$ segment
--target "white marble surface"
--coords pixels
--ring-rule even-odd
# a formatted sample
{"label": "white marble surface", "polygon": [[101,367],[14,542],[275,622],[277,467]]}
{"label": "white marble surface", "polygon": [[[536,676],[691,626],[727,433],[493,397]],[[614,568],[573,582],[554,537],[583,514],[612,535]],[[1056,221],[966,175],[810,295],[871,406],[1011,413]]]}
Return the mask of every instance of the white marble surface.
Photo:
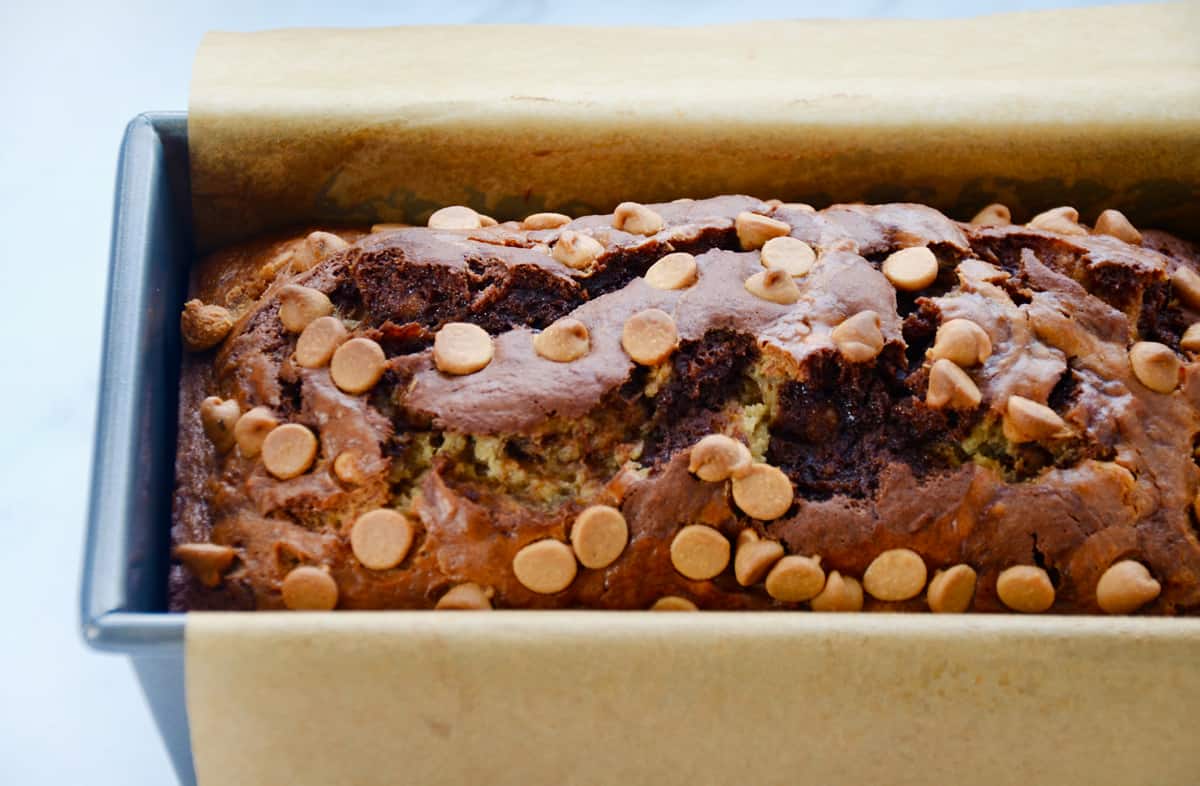
{"label": "white marble surface", "polygon": [[116,153],[124,123],[140,110],[185,108],[191,57],[206,29],[243,30],[306,25],[361,26],[410,23],[535,22],[610,24],[692,24],[787,16],[955,16],[996,11],[1086,4],[1050,0],[946,2],[940,0],[823,2],[730,2],[617,0],[576,2],[444,2],[394,3],[305,1],[274,5],[247,1],[174,4],[158,2],[27,2],[0,0],[0,266],[2,273],[0,388],[0,604],[0,784],[170,784],[174,776],[126,660],[89,652],[79,638],[76,606],[95,401]]}

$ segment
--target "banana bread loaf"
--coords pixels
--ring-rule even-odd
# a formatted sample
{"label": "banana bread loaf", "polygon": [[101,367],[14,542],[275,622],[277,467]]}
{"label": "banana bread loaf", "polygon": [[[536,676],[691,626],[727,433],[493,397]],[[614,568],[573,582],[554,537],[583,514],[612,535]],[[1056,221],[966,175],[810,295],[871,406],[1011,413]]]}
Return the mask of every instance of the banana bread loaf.
{"label": "banana bread loaf", "polygon": [[1195,449],[1200,410],[1200,254],[1195,246],[1162,233],[1136,230],[1118,211],[1105,211],[1090,229],[1066,206],[1014,226],[1000,204],[962,224],[920,204],[805,206],[731,196],[651,205],[624,203],[611,214],[575,218],[547,212],[500,224],[464,206],[439,209],[426,226],[316,231],[231,248],[201,262],[181,318],[184,341],[169,599],[171,609],[557,608],[899,610],[1183,614],[1200,608],[1200,553],[1193,508],[1200,480]]}

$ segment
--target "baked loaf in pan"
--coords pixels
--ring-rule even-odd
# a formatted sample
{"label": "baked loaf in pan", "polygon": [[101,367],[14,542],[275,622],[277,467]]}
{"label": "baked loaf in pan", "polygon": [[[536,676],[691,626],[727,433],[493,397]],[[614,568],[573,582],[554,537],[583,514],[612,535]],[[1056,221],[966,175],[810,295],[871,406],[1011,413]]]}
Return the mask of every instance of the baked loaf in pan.
{"label": "baked loaf in pan", "polygon": [[729,196],[652,205],[623,203],[612,214],[575,218],[549,213],[500,224],[463,206],[437,210],[426,227],[377,226],[365,231],[319,231],[227,249],[200,264],[181,321],[188,352],[183,363],[169,596],[171,609],[281,609],[523,608],[908,610],[1182,614],[1200,608],[1200,553],[1193,507],[1200,478],[1194,447],[1200,420],[1200,255],[1194,245],[1155,231],[1139,232],[1117,211],[1105,211],[1090,229],[1066,206],[1013,226],[1004,206],[992,205],[966,224],[918,204],[811,206]]}

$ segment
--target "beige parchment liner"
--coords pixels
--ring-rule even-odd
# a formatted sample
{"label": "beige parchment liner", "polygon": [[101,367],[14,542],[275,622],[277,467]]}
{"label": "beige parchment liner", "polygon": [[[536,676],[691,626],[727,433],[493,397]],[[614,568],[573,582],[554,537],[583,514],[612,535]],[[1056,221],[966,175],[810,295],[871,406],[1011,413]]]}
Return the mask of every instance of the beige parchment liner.
{"label": "beige parchment liner", "polygon": [[655,201],[738,192],[812,202],[910,200],[927,202],[963,219],[994,198],[1012,204],[1019,218],[1054,204],[1073,203],[1089,221],[1104,207],[1120,207],[1139,224],[1186,232],[1200,217],[1200,3],[1108,7],[934,22],[886,21],[761,22],[728,26],[666,29],[493,26],[209,33],[197,53],[188,115],[197,238],[205,249],[279,226],[314,221],[423,221],[435,207],[462,202],[505,220],[548,208],[574,213],[604,211],[623,199]]}
{"label": "beige parchment liner", "polygon": [[[1017,215],[1070,202],[1089,220],[1103,207],[1120,207],[1142,226],[1160,225],[1195,237],[1200,207],[1200,4],[1184,3],[936,22],[781,22],[695,29],[441,28],[209,34],[197,57],[189,124],[197,238],[207,248],[277,226],[314,221],[422,220],[437,205],[464,202],[504,219],[543,209],[602,210],[622,199],[657,200],[737,191],[814,202],[914,199],[963,217],[995,198],[1016,206]],[[773,783],[1176,784],[1195,782],[1200,763],[1193,722],[1200,703],[1200,620],[1180,620],[784,614],[436,613],[188,614],[186,680],[195,761],[200,784],[644,784]]]}
{"label": "beige parchment liner", "polygon": [[837,784],[1118,785],[1195,783],[1200,762],[1194,719],[1200,700],[1200,620],[1049,618],[980,616],[588,612],[500,612],[492,613],[191,613],[187,631],[187,692],[197,774],[202,786],[478,784],[523,786],[577,784]]}

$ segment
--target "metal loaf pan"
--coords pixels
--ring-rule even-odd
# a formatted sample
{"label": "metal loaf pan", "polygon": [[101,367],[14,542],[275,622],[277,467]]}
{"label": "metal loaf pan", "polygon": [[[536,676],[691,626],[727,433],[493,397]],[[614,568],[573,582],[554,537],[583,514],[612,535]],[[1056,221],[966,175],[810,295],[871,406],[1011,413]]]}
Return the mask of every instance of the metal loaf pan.
{"label": "metal loaf pan", "polygon": [[[382,749],[378,773],[414,755],[426,769],[413,782],[450,782],[460,763],[487,762],[510,783],[562,782],[578,772],[574,752],[591,749],[598,732],[613,734],[627,772],[645,776],[668,759],[661,749],[640,760],[645,734],[663,735],[677,761],[715,766],[730,777],[698,780],[746,779],[738,756],[766,740],[782,758],[760,757],[759,763],[792,762],[791,775],[835,782],[856,765],[865,780],[901,781],[882,749],[912,755],[923,744],[953,739],[944,762],[922,760],[919,778],[969,769],[984,783],[1009,783],[1075,768],[1084,775],[1054,782],[1119,782],[1088,777],[1124,765],[1157,767],[1161,773],[1193,772],[1196,759],[1184,720],[1199,693],[1192,662],[1200,626],[1176,620],[1144,619],[897,616],[885,623],[853,615],[689,615],[664,624],[639,613],[599,615],[506,612],[506,626],[467,615],[438,618],[418,614],[195,615],[191,625],[221,642],[193,661],[192,677],[201,672],[228,688],[224,701],[198,705],[196,729],[236,729],[232,716],[271,720],[272,734],[223,741],[250,761],[269,767],[280,757],[310,765],[303,754],[326,742],[304,736],[324,726],[287,723],[290,692],[275,682],[295,678],[271,659],[311,643],[289,667],[310,668],[314,683],[356,716],[380,719],[394,745],[411,745],[403,757]],[[118,170],[97,428],[81,598],[82,634],[92,648],[129,655],[181,782],[195,784],[184,687],[185,615],[165,612],[180,361],[179,310],[185,298],[193,253],[186,114],[149,112],[132,119],[124,137]],[[378,648],[357,646],[365,635],[393,650],[380,682],[327,680],[333,665],[378,654]],[[426,722],[452,710],[461,687],[480,675],[492,675],[494,660],[509,662],[509,680],[483,679],[478,701],[443,723]],[[727,717],[749,747],[723,746],[698,759],[694,743],[711,735],[708,718]],[[793,734],[791,707],[826,718],[827,735]],[[749,695],[774,697],[772,717],[759,703],[738,700],[748,671],[762,683]],[[264,691],[257,705],[229,679],[231,669],[248,663],[258,667],[240,687]],[[533,727],[511,724],[514,691],[538,721]],[[557,764],[511,757],[526,746],[558,755]],[[678,679],[669,702],[653,705],[661,680]],[[750,780],[776,781],[781,771],[761,765]],[[259,659],[264,624],[279,645]],[[340,776],[338,752],[332,748],[319,764]],[[567,673],[561,670],[563,647],[582,654]],[[455,737],[444,731],[456,723],[479,733]],[[707,693],[688,678],[700,670],[709,677]],[[1120,782],[1187,782],[1150,776]],[[871,698],[870,711],[845,712]]]}
{"label": "metal loaf pan", "polygon": [[165,612],[180,359],[179,310],[186,295],[189,268],[193,260],[188,173],[187,115],[181,112],[154,112],[138,115],[127,125],[118,162],[98,405],[81,592],[81,621],[84,640],[95,649],[129,655],[181,783],[194,784],[183,682],[184,615]]}

